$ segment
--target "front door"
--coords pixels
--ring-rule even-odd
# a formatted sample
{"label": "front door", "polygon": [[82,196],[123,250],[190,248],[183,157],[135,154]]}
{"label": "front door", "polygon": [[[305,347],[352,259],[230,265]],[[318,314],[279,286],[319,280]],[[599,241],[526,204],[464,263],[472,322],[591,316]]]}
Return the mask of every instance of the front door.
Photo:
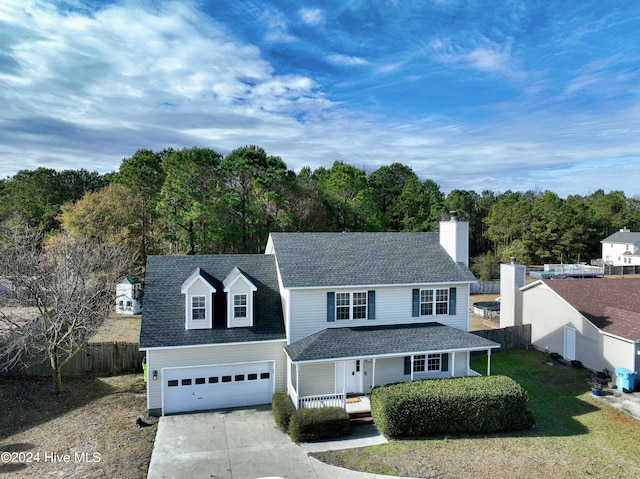
{"label": "front door", "polygon": [[345,392],[349,394],[362,394],[364,390],[363,383],[363,378],[364,374],[363,369],[363,360],[350,360],[346,361],[336,362],[336,392]]}

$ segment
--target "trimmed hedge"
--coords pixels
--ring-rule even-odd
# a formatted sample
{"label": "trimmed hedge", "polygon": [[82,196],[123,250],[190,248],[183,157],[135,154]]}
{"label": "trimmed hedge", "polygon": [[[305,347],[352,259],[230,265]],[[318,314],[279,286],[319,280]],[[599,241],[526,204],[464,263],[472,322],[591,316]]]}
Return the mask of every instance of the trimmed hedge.
{"label": "trimmed hedge", "polygon": [[286,392],[277,392],[272,395],[272,412],[276,423],[279,428],[288,433],[290,419],[296,410],[290,398]]}
{"label": "trimmed hedge", "polygon": [[289,435],[295,443],[341,437],[351,433],[348,413],[344,409],[337,407],[328,407],[317,409],[305,409],[297,410],[291,415],[289,425]]}
{"label": "trimmed hedge", "polygon": [[488,377],[468,377],[408,382],[374,388],[371,394],[371,406],[372,416],[377,427],[388,437],[415,437],[443,433],[489,433],[501,431],[530,429],[533,425],[533,417],[526,404],[528,400],[526,391],[515,381],[505,376],[490,376]]}

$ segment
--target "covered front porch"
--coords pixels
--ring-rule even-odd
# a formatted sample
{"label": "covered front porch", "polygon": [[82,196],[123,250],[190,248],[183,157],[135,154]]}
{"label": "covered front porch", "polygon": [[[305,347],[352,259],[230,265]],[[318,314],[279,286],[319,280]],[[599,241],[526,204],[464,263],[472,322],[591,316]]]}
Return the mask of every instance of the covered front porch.
{"label": "covered front porch", "polygon": [[342,407],[348,411],[368,407],[368,395],[374,387],[391,383],[424,379],[448,378],[481,374],[469,368],[470,353],[474,351],[487,352],[487,374],[490,374],[491,351],[501,345],[475,335],[438,323],[422,324],[328,328],[285,347],[288,359],[287,378],[287,390],[296,408]]}

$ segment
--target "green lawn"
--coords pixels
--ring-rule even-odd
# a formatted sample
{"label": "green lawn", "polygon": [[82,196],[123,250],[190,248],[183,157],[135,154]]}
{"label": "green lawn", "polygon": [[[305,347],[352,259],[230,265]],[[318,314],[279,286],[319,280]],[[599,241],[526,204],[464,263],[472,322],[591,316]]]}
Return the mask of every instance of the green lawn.
{"label": "green lawn", "polygon": [[[543,477],[574,478],[605,476],[620,478],[640,478],[640,421],[601,403],[592,397],[585,378],[586,371],[549,364],[546,355],[536,351],[515,350],[492,355],[491,366],[492,374],[503,374],[516,380],[528,391],[529,405],[537,423],[533,430],[517,433],[471,436],[441,436],[415,440],[395,440],[386,445],[365,448],[313,454],[319,459],[342,467],[373,473],[425,478],[539,478]],[[486,371],[486,355],[472,359],[472,368],[478,371]]]}

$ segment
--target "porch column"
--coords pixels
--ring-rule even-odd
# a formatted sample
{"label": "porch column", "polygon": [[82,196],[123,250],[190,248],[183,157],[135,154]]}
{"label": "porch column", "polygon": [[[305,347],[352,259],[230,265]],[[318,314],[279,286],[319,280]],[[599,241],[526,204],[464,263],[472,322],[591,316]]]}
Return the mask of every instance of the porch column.
{"label": "porch column", "polygon": [[488,349],[487,354],[488,359],[487,368],[487,376],[490,376],[491,374],[490,366],[491,364],[491,349]]}
{"label": "porch column", "polygon": [[373,389],[375,386],[375,382],[376,364],[376,358],[373,358],[372,363],[372,377],[371,388]]}
{"label": "porch column", "polygon": [[346,400],[346,370],[347,370],[346,366],[347,362],[343,360],[343,401]]}
{"label": "porch column", "polygon": [[410,359],[411,369],[410,380],[413,381],[414,379],[414,355],[411,355]]}
{"label": "porch column", "polygon": [[299,384],[299,371],[300,365],[298,364],[295,365],[296,377],[296,381],[295,390],[297,395],[299,396],[300,387]]}
{"label": "porch column", "polygon": [[452,351],[451,356],[452,354],[451,363],[451,376],[452,378],[455,377],[455,357],[456,353]]}

